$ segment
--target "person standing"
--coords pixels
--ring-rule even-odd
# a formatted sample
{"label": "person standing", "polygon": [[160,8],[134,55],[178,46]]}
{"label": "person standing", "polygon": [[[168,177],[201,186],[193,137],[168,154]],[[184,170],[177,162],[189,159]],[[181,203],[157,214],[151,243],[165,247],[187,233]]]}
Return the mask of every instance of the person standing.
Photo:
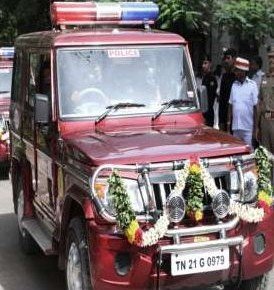
{"label": "person standing", "polygon": [[207,125],[213,127],[214,123],[214,111],[213,107],[216,96],[217,86],[218,86],[216,78],[211,70],[211,59],[209,56],[205,56],[203,60],[202,67],[202,85],[206,87],[207,96],[208,100],[208,109],[205,113],[206,126]]}
{"label": "person standing", "polygon": [[260,138],[261,144],[269,150],[274,155],[274,53],[270,52],[268,55],[269,63],[269,73],[264,78],[262,82],[259,107],[259,122]]}
{"label": "person standing", "polygon": [[250,63],[250,69],[249,76],[250,74],[250,79],[256,82],[258,89],[260,90],[262,82],[262,80],[265,74],[262,70],[262,58],[259,56],[255,56],[251,58]]}
{"label": "person standing", "polygon": [[228,119],[227,128],[230,128],[230,124],[232,119],[232,131],[234,136],[239,138],[242,140],[252,148],[253,140],[257,140],[257,121],[256,119],[257,115],[258,89],[256,83],[247,77],[247,73],[249,69],[249,61],[243,58],[237,57],[235,61],[234,66],[235,75],[236,79],[233,84],[231,90],[229,101]]}
{"label": "person standing", "polygon": [[236,51],[231,48],[224,51],[223,56],[223,65],[225,72],[222,76],[220,85],[219,106],[219,126],[221,130],[226,131],[228,130],[227,125],[228,110],[229,104],[229,99],[232,85],[235,79],[235,75],[233,71],[235,59],[236,57]]}

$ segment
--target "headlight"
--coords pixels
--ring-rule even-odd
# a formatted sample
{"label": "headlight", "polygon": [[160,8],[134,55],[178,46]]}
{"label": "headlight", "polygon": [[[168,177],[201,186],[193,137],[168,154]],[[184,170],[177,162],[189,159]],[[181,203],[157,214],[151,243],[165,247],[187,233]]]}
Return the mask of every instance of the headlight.
{"label": "headlight", "polygon": [[[123,178],[122,180],[123,180],[127,192],[133,209],[136,213],[144,213],[148,202],[146,191],[144,186],[139,184],[137,180],[127,179]],[[97,180],[95,184],[95,188],[97,196],[101,201],[106,209],[110,214],[115,215],[115,210],[112,201],[112,196],[110,196],[109,191],[109,185],[107,181],[107,179],[100,179],[102,178],[98,179]]]}
{"label": "headlight", "polygon": [[[257,177],[256,175],[253,171],[249,170],[245,172],[243,172],[244,182],[244,202],[253,202],[257,195]],[[232,199],[236,200],[240,199],[239,192],[240,187],[239,184],[239,180],[238,175],[236,171],[232,171],[231,173],[230,171],[230,191]]]}
{"label": "headlight", "polygon": [[249,171],[245,173],[244,174],[244,200],[245,202],[249,202],[254,201],[257,195],[257,187],[258,189],[257,182],[257,177],[253,172]]}

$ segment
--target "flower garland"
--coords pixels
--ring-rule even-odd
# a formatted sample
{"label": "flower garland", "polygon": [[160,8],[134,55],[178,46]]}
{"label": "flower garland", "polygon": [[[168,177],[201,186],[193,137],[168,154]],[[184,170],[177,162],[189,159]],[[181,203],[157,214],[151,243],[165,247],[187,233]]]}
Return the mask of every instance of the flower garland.
{"label": "flower garland", "polygon": [[[165,234],[169,225],[169,219],[166,211],[149,230],[145,231],[141,228],[137,220],[124,184],[121,178],[115,170],[108,180],[109,186],[109,191],[112,203],[116,213],[116,217],[118,225],[122,229],[128,240],[132,244],[142,247],[150,246],[156,244]],[[196,221],[203,220],[203,186],[212,199],[218,193],[218,189],[213,178],[205,167],[201,162],[191,164],[186,160],[184,168],[176,173],[177,180],[173,191],[182,192],[187,185],[189,195],[187,202],[187,213],[190,218]],[[258,191],[257,189],[258,197],[257,208],[247,204],[243,204],[232,200],[229,207],[229,214],[237,215],[241,220],[251,223],[256,223],[262,221],[265,215],[270,211],[270,207],[273,201],[272,197],[273,191],[270,180],[271,164],[268,157],[267,150],[261,146],[255,150],[255,157],[258,174]]]}
{"label": "flower garland", "polygon": [[[258,191],[257,189],[258,197],[257,205],[259,206],[255,208],[252,206],[234,201],[230,201],[229,214],[236,214],[241,219],[247,222],[251,222],[256,223],[262,221],[264,217],[270,210],[270,206],[273,200],[271,196],[272,196],[273,191],[270,180],[271,166],[266,149],[260,146],[255,152],[255,157],[258,173]],[[177,174],[178,178],[174,190],[181,192],[185,189],[185,185],[190,186],[191,193],[187,202],[187,212],[190,218],[196,221],[203,219],[202,204],[202,196],[201,194],[203,186],[212,199],[218,193],[218,189],[213,178],[201,162],[190,166],[188,162],[185,167],[181,172]]]}
{"label": "flower garland", "polygon": [[255,153],[255,157],[256,165],[258,169],[258,192],[262,191],[266,192],[269,196],[273,194],[273,189],[271,185],[270,178],[271,180],[271,170],[272,166],[268,156],[268,152],[264,147],[260,146],[256,149]]}
{"label": "flower garland", "polygon": [[168,216],[165,212],[149,230],[145,231],[142,230],[137,220],[134,212],[131,205],[128,195],[127,195],[125,186],[121,178],[116,171],[113,171],[108,181],[109,185],[109,192],[111,197],[111,201],[115,209],[117,222],[119,226],[123,231],[127,238],[130,243],[142,247],[150,246],[156,244],[165,234],[168,228],[169,222]]}
{"label": "flower garland", "polygon": [[186,209],[187,214],[191,219],[196,221],[197,222],[203,219],[203,195],[204,197],[203,188],[203,181],[201,175],[201,167],[197,164],[195,163],[190,165],[189,171],[189,175],[187,176],[186,183],[187,188],[188,186],[188,191],[189,195],[187,200]]}

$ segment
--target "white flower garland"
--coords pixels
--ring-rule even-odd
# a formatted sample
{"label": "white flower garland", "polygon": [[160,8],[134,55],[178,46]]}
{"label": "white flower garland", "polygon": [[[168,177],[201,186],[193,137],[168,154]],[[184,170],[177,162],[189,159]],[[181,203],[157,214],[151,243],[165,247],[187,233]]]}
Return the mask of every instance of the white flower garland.
{"label": "white flower garland", "polygon": [[167,214],[165,213],[163,213],[163,214],[157,221],[154,226],[147,231],[144,231],[143,233],[143,237],[141,246],[144,247],[153,245],[157,243],[160,238],[164,237],[164,236],[167,231],[169,224],[169,219]]}
{"label": "white flower garland", "polygon": [[229,212],[231,214],[235,214],[241,219],[244,221],[251,223],[257,223],[262,221],[264,217],[264,209],[262,208],[256,208],[249,206],[251,205],[241,204],[239,203],[234,201],[230,201]]}
{"label": "white flower garland", "polygon": [[190,165],[190,161],[188,160],[186,160],[185,163],[184,168],[179,171],[177,171],[175,172],[176,176],[176,182],[175,186],[173,190],[175,192],[182,192],[184,189],[186,184],[186,180],[189,174]]}
{"label": "white flower garland", "polygon": [[[257,223],[263,220],[264,216],[264,210],[261,208],[255,208],[252,206],[244,204],[231,200],[229,208],[229,214],[234,214],[244,221],[251,223]],[[203,164],[201,162],[199,163],[201,170],[201,177],[203,181],[204,186],[209,195],[213,198],[218,193],[218,189],[213,178]],[[191,162],[187,161],[184,168],[177,173],[177,181],[173,191],[180,192],[184,190],[187,178],[189,174],[190,163]]]}
{"label": "white flower garland", "polygon": [[[261,208],[255,208],[249,205],[243,204],[232,200],[230,201],[229,212],[231,214],[235,214],[241,219],[244,221],[251,223],[256,223],[262,221],[264,216],[264,210]],[[215,196],[218,191],[218,189],[213,178],[210,174],[208,170],[204,167],[202,163],[200,163],[201,169],[201,173],[205,188],[208,192],[212,199]]]}

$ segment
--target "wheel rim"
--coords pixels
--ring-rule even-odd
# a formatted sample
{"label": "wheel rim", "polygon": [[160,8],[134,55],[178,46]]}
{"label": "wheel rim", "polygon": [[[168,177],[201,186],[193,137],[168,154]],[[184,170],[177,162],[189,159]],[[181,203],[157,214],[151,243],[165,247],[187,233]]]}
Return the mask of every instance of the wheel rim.
{"label": "wheel rim", "polygon": [[68,289],[71,290],[82,290],[83,286],[81,274],[81,262],[79,250],[74,242],[72,242],[69,251],[67,263],[67,279]]}

